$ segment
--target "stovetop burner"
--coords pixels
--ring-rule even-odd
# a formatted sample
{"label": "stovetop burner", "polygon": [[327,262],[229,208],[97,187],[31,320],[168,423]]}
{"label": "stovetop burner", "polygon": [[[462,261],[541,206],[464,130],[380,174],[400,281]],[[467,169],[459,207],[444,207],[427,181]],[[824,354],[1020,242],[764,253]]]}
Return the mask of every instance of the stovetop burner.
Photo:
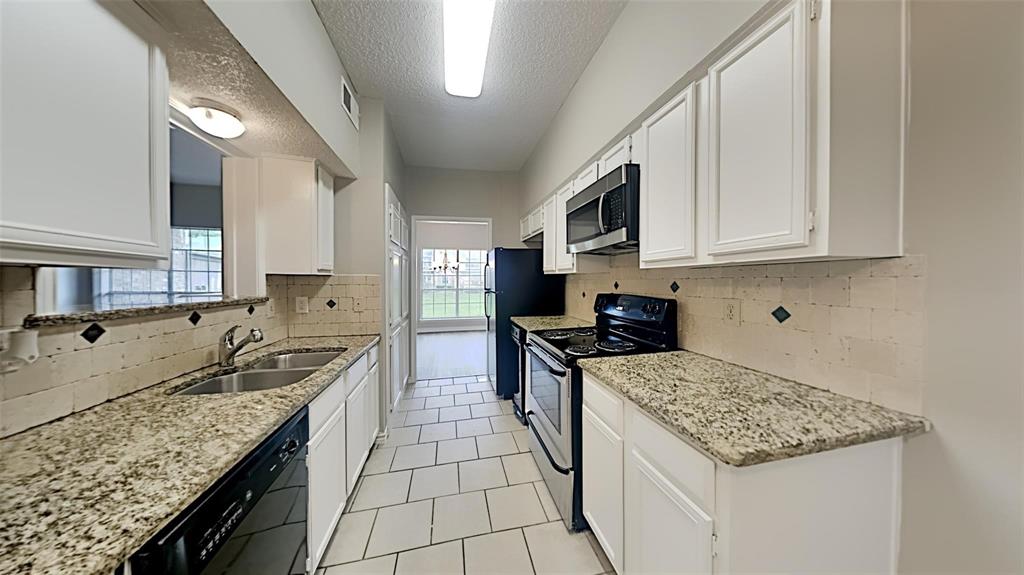
{"label": "stovetop burner", "polygon": [[543,332],[543,338],[551,340],[563,340],[568,339],[574,335],[572,330],[549,330]]}
{"label": "stovetop burner", "polygon": [[582,328],[578,328],[574,330],[574,334],[580,336],[593,336],[597,333],[595,328],[587,327]]}
{"label": "stovetop burner", "polygon": [[621,353],[634,350],[637,346],[632,342],[621,340],[602,340],[595,344],[596,348],[606,351],[616,353]]}
{"label": "stovetop burner", "polygon": [[565,349],[565,353],[569,355],[576,356],[594,355],[597,351],[595,347],[590,345],[570,345]]}

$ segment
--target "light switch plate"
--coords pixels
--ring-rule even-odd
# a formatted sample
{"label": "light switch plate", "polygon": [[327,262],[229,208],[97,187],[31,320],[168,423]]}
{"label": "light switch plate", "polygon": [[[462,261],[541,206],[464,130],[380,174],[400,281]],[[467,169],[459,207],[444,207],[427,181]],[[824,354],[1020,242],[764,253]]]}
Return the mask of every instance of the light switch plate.
{"label": "light switch plate", "polygon": [[308,297],[303,296],[295,297],[295,309],[296,313],[305,314],[309,313],[309,306]]}

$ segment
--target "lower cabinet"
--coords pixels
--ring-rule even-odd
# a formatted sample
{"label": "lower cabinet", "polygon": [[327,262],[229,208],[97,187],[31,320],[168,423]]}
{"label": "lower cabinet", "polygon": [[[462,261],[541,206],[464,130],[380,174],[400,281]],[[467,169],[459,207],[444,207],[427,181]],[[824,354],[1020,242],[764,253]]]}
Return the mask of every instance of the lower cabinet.
{"label": "lower cabinet", "polygon": [[623,546],[623,442],[621,437],[598,417],[585,404],[582,409],[583,456],[583,513],[593,532],[617,572],[622,572]]}
{"label": "lower cabinet", "polygon": [[370,415],[372,390],[369,385],[370,378],[368,373],[351,393],[347,399],[348,411],[348,429],[346,454],[348,478],[348,492],[351,492],[354,487],[368,455],[372,444],[371,431],[371,419]]}
{"label": "lower cabinet", "polygon": [[307,457],[308,487],[307,549],[310,572],[318,565],[329,543],[335,527],[344,508],[347,498],[346,481],[346,405],[344,401],[309,441]]}

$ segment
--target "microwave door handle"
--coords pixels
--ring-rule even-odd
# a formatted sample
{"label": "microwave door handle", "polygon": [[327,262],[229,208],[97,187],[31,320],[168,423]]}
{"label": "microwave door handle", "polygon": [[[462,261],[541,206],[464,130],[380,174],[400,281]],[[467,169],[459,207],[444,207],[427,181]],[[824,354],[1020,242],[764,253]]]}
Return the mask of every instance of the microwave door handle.
{"label": "microwave door handle", "polygon": [[597,209],[598,215],[598,226],[600,234],[604,234],[607,233],[604,222],[603,217],[603,205],[606,194],[602,193],[598,199],[598,205]]}

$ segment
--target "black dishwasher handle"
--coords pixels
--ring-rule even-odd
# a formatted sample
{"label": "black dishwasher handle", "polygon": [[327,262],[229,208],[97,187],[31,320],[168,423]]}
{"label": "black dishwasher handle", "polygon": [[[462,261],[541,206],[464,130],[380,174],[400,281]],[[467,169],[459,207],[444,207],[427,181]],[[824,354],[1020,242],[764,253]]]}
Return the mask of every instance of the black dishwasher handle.
{"label": "black dishwasher handle", "polygon": [[549,462],[554,469],[559,473],[563,475],[567,475],[573,471],[571,467],[567,468],[560,465],[554,459],[539,432],[536,425],[533,422],[531,418],[535,415],[535,411],[529,410],[526,414],[530,429],[532,430]]}

